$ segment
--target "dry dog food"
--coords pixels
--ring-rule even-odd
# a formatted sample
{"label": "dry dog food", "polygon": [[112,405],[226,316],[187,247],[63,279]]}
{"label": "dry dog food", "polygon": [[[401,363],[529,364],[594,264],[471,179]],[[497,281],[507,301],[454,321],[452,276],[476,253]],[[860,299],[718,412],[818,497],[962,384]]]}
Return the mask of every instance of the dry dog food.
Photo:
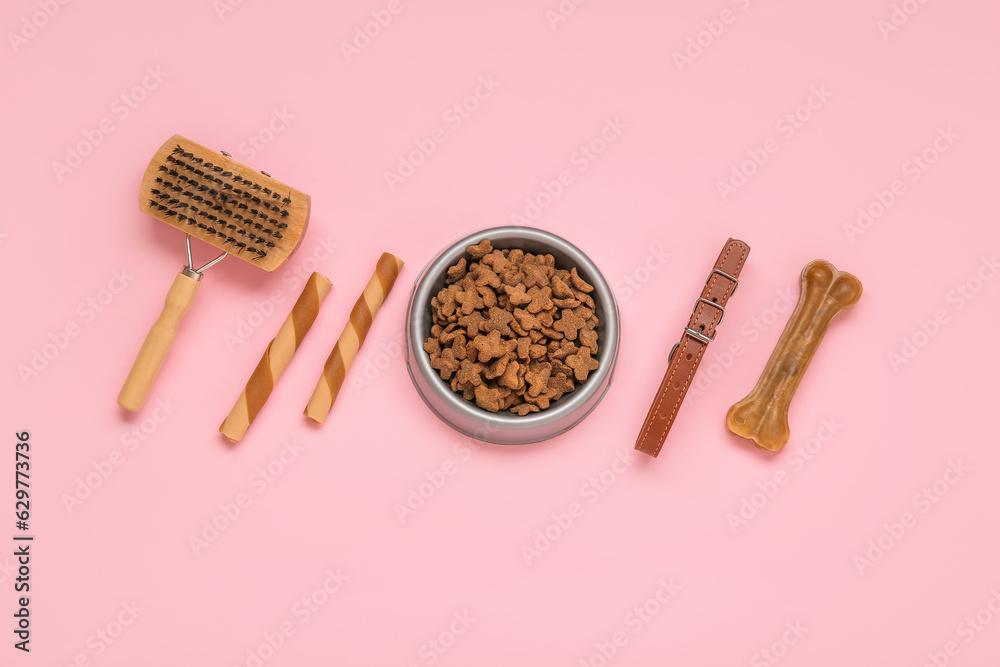
{"label": "dry dog food", "polygon": [[433,325],[423,347],[430,357],[430,364],[455,392],[488,411],[509,410],[519,415],[541,411],[583,382],[598,366],[598,326],[591,286],[578,275],[576,268],[557,268],[552,254],[534,255],[519,249],[494,249],[488,239],[467,248],[469,259],[463,257],[447,271],[446,285],[431,301]]}

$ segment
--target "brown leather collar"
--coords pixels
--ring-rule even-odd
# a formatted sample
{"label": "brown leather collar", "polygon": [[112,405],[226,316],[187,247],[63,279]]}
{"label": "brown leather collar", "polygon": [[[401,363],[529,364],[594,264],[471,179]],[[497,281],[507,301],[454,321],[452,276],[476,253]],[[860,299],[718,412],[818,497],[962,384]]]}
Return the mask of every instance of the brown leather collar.
{"label": "brown leather collar", "polygon": [[738,285],[738,277],[751,248],[744,241],[729,238],[708,278],[679,343],[674,346],[669,357],[669,365],[636,442],[635,449],[654,457],[658,455],[709,343],[714,339],[717,327],[724,317],[726,304]]}

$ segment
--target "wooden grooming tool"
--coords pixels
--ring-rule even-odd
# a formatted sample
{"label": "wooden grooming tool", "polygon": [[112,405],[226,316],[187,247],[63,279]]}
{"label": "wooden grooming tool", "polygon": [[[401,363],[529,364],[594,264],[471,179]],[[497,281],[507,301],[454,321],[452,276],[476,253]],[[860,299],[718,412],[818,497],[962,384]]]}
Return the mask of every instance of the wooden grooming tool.
{"label": "wooden grooming tool", "polygon": [[747,397],[732,406],[726,416],[727,427],[734,434],[752,440],[759,448],[778,452],[787,442],[790,435],[787,416],[792,397],[831,321],[838,313],[856,303],[862,294],[862,284],[853,274],[839,271],[827,260],[814,260],[805,266],[801,274],[801,287],[800,298],[756,386]]}
{"label": "wooden grooming tool", "polygon": [[[307,226],[310,208],[309,196],[272,178],[266,173],[253,170],[233,160],[230,155],[212,150],[175,134],[161,146],[150,162],[141,182],[139,203],[141,210],[186,233],[187,264],[176,277],[167,295],[163,310],[146,337],[118,398],[118,403],[127,410],[136,411],[140,409],[173,341],[180,320],[192,302],[200,283],[202,272],[229,254],[270,272],[281,266],[298,246]],[[190,240],[193,236],[221,250],[223,254],[197,269],[192,264]]]}

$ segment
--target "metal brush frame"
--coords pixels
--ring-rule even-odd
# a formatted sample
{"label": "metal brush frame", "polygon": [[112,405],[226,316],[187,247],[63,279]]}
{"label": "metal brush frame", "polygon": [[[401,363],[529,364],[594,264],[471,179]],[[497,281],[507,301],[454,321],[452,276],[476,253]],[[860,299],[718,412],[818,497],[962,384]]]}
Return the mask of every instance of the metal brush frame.
{"label": "metal brush frame", "polygon": [[186,276],[196,281],[200,281],[203,273],[205,270],[224,259],[230,253],[224,252],[204,265],[197,269],[193,269],[193,262],[191,246],[190,235],[186,233],[185,238],[187,257],[187,265],[182,268],[182,273]]}

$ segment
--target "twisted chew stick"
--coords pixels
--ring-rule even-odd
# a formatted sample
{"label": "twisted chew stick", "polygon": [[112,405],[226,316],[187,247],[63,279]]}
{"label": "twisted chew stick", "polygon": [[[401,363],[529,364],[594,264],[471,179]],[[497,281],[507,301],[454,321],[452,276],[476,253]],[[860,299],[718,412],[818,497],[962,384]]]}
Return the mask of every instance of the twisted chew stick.
{"label": "twisted chew stick", "polygon": [[275,384],[316,318],[321,304],[331,289],[331,283],[326,277],[314,272],[308,280],[302,292],[276,336],[268,345],[261,359],[232,410],[218,430],[234,442],[240,441],[269,396]]}
{"label": "twisted chew stick", "polygon": [[349,321],[327,360],[314,392],[307,405],[304,414],[317,423],[322,424],[331,410],[344,380],[347,371],[365,339],[374,317],[390,291],[403,265],[403,261],[389,253],[383,253],[377,263],[375,273],[354,306]]}

